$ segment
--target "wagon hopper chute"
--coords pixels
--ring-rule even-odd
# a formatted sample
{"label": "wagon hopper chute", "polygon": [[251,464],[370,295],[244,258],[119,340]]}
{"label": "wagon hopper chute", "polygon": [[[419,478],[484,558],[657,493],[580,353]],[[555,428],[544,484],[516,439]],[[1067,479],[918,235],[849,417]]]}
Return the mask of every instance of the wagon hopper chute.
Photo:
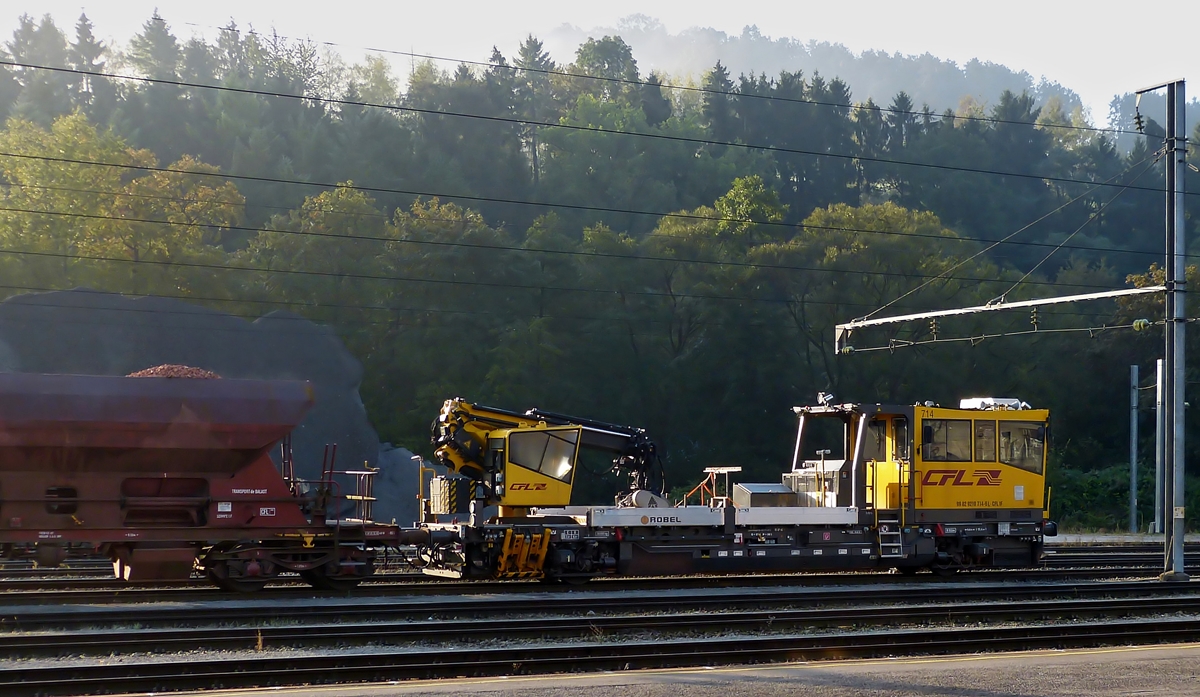
{"label": "wagon hopper chute", "polygon": [[[339,510],[347,498],[369,508],[369,491],[341,492],[327,457],[319,481],[304,482],[291,475],[290,454],[285,453],[284,474],[277,469],[267,453],[299,423],[314,401],[308,382],[284,381],[19,374],[2,374],[0,382],[0,537],[9,554],[31,553],[44,565],[56,565],[71,548],[91,548],[112,558],[117,576],[129,580],[186,578],[197,565],[220,585],[249,590],[285,570],[299,571],[318,583],[328,579],[353,581],[371,561],[361,543],[373,526],[361,515],[349,531]],[[359,480],[369,482],[369,472],[359,472]]]}

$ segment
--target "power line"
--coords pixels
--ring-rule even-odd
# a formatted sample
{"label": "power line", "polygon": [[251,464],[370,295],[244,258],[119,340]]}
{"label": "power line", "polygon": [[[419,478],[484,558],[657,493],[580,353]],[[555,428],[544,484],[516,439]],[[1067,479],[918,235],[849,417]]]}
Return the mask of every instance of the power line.
{"label": "power line", "polygon": [[[781,265],[750,262],[629,255],[577,250],[561,250],[447,241],[360,235],[353,236],[312,231],[300,231],[272,228],[259,229],[242,226],[201,224],[193,222],[149,219],[97,214],[0,207],[0,212],[54,216],[90,220],[116,221],[133,224],[146,224],[176,227],[214,227],[218,229],[315,237],[347,242],[354,241],[423,245],[439,247],[457,247],[495,251],[536,253],[670,263],[826,273],[837,273],[900,277],[908,279],[953,280],[973,282],[1006,282],[1000,279],[983,278],[966,276],[929,275],[901,272],[830,268],[814,266]],[[1033,280],[1029,285],[1093,288],[1107,287],[1097,284],[1083,284]],[[0,250],[6,253],[23,253],[15,250]],[[63,255],[67,258],[85,258],[75,255]],[[140,263],[128,259],[129,263]],[[347,212],[348,217],[356,214]]]}
{"label": "power line", "polygon": [[[313,43],[325,46],[341,48],[351,48],[372,52],[435,61],[456,63],[517,72],[544,74],[575,79],[583,79],[639,87],[652,83],[617,77],[600,76],[556,70],[447,57],[397,50],[358,46],[349,46],[333,42],[317,40]],[[848,104],[810,100],[772,95],[763,95],[738,91],[730,92],[708,88],[670,83],[658,83],[659,87],[678,91],[730,97],[847,109],[859,109],[911,116],[923,116],[931,115],[940,120],[945,120],[942,115],[931,112],[906,110],[877,106],[868,106],[864,103]],[[1108,129],[1088,126],[1045,124],[992,117],[964,116],[955,115],[951,119],[973,122],[1007,124],[1093,132],[1135,135],[1145,135],[1135,130]],[[221,27],[185,22],[187,26],[206,28],[237,34],[242,32],[230,27]],[[300,41],[294,37],[274,34],[280,38]],[[247,31],[248,35],[257,35],[255,31]]]}
{"label": "power line", "polygon": [[[138,299],[168,299],[195,302],[213,302],[237,304],[261,304],[318,309],[369,310],[392,313],[443,314],[497,317],[497,313],[487,311],[400,307],[277,300],[254,300],[186,295],[127,293],[87,289],[87,292]],[[217,310],[101,307],[38,301],[40,302],[16,303],[24,307],[52,307],[89,311],[131,312],[158,315],[178,315],[214,318]],[[628,322],[631,318],[518,313],[505,315],[503,319],[529,318],[594,322]],[[338,326],[376,325],[381,326],[425,326],[419,323],[405,322],[396,319],[387,321],[339,318],[335,321]],[[13,285],[0,285],[2,289],[36,292],[68,292],[79,289],[52,288]],[[271,318],[276,321],[302,321],[317,324],[325,320],[298,315]],[[650,318],[636,318],[638,324],[670,324],[670,320],[658,320]],[[724,323],[696,320],[696,326],[726,327],[731,325]],[[262,318],[224,312],[226,316],[249,320]],[[765,326],[764,323],[749,322],[738,326]],[[194,325],[155,325],[160,326],[188,327]],[[8,296],[2,303],[19,296]],[[255,331],[248,328],[243,331]]]}
{"label": "power line", "polygon": [[[441,117],[452,117],[603,134],[620,135],[696,145],[713,145],[768,152],[925,168],[938,170],[1029,179],[1072,184],[1101,185],[1094,182],[1063,177],[899,160],[844,153],[827,152],[714,140],[661,133],[615,130],[598,127],[501,116],[446,111],[403,105],[391,105],[327,97],[309,96],[255,89],[202,84],[185,81],[97,72],[25,63],[0,59],[0,65],[156,84],[289,99],[342,106],[364,107]],[[1147,187],[1133,187],[1134,189],[1158,192],[1160,190]],[[555,205],[530,202],[520,202],[525,205]]]}
{"label": "power line", "polygon": [[[190,268],[257,273],[295,275],[403,283],[496,288],[505,288],[543,292],[547,291],[607,295],[627,295],[676,299],[680,298],[775,304],[790,304],[797,301],[791,298],[778,298],[701,294],[677,292],[657,292],[642,290],[585,288],[504,283],[493,281],[472,281],[449,279],[437,279],[301,269],[276,269],[260,267],[223,265],[211,263],[157,260],[134,260],[124,258],[23,250],[0,249],[0,254],[19,256],[148,265],[166,267]],[[853,304],[840,302],[804,300],[799,303],[840,307]],[[1001,282],[982,278],[980,282]]]}
{"label": "power line", "polygon": [[[500,317],[493,311],[314,302],[291,300],[266,300],[203,296],[193,294],[177,295],[154,293],[125,293],[100,289],[85,289],[100,295],[117,295],[123,298],[181,300],[191,302],[213,302],[239,305],[251,304],[320,309],[376,311],[388,313],[437,314]],[[117,308],[48,302],[42,297],[35,302],[17,302],[12,304],[30,308],[49,307],[86,311],[127,312],[158,315],[180,315],[214,318],[216,310],[200,309],[168,309],[135,307]],[[502,316],[505,319],[525,318],[588,322],[609,322],[625,324],[633,321],[639,324],[671,324],[672,320],[660,320],[643,317],[605,317],[570,315],[549,315],[542,313],[511,313]],[[394,318],[386,321],[355,319],[339,316],[335,322],[336,326],[427,326],[422,323],[406,322]],[[69,292],[80,288],[56,288],[9,284],[0,285],[0,289],[42,293]],[[761,327],[770,324],[761,322],[746,322],[734,324],[699,319],[693,323],[698,327]],[[325,320],[303,316],[282,316],[272,318],[273,321],[307,321],[316,324]],[[808,304],[827,306],[865,306],[861,303],[808,300]],[[1054,314],[1087,317],[1104,317],[1109,315],[1101,313],[1058,312]],[[225,311],[225,315],[245,320],[254,320],[262,318]],[[249,328],[243,330],[223,329],[218,331],[257,331]],[[186,327],[195,325],[156,325],[171,327]],[[17,296],[9,296],[0,303],[10,301]],[[102,321],[87,324],[106,324]],[[21,321],[9,318],[13,322]]]}
{"label": "power line", "polygon": [[[1009,242],[1012,238],[1053,214],[1061,210],[1085,194],[1081,194],[1075,199],[1069,200],[1040,218],[1022,227],[1001,239],[981,249],[974,254],[960,261],[945,272],[953,271],[1001,244]],[[932,283],[937,278],[933,278],[911,289],[867,314],[863,319],[868,318],[886,309],[901,300],[918,292]],[[1084,226],[1097,216],[1092,215],[1070,235],[1072,236],[1082,230]],[[1010,291],[1027,278],[1032,273],[1032,269],[1024,275],[1020,280],[1009,289]],[[1099,209],[1102,210],[1126,189],[1123,188]],[[1134,181],[1147,171],[1149,167],[1135,177]],[[1042,261],[1049,258],[1057,249],[1050,252]],[[1136,164],[1140,165],[1150,158],[1148,157]],[[1069,236],[1065,242],[1070,239]]]}
{"label": "power line", "polygon": [[[688,217],[702,219],[709,218],[706,216],[689,216],[685,214],[666,214],[658,212],[651,212],[633,211],[626,209],[617,209],[609,207],[582,206],[570,204],[556,204],[476,196],[459,196],[427,192],[420,192],[382,189],[377,187],[353,187],[360,190],[394,193],[422,196],[445,196],[452,198],[500,203],[510,203],[516,205],[534,205],[572,209],[577,209],[625,214],[650,215],[661,217],[668,215],[674,215],[678,217]],[[240,92],[250,92],[256,94],[293,97],[297,96],[281,93],[275,93],[253,90],[215,86],[195,85],[178,81],[167,81],[148,78],[140,78],[128,76],[114,76],[125,79],[137,80],[203,87],[211,89],[222,89]],[[233,178],[268,181],[275,183],[304,184],[313,185],[315,184],[274,178],[256,177],[251,177],[243,175],[224,175],[225,178]],[[1118,254],[1126,253],[1147,254],[1156,254],[1152,252],[1137,250],[1126,250],[1104,249],[1092,247],[1090,249],[1096,251],[1106,251]],[[1087,183],[1092,187],[1107,185],[1112,185],[1107,182],[1100,183],[1094,182]],[[386,108],[393,108],[386,105],[373,105],[365,102],[361,104]],[[1055,246],[1042,243],[1018,243],[1022,244],[1037,244],[1041,246]],[[26,155],[8,154],[15,157],[32,157]],[[1089,248],[1081,245],[1074,245],[1070,248]],[[156,168],[161,170],[172,171],[180,171],[167,168]],[[1121,189],[1137,188],[1127,184]],[[68,72],[85,73],[86,71],[69,70]],[[861,231],[879,234],[884,231]],[[214,176],[221,176],[214,173],[202,173]],[[99,165],[105,165],[109,163],[92,163]],[[62,69],[46,68],[53,70],[68,70]],[[42,159],[51,160],[54,158],[39,158]],[[327,184],[323,186],[337,186]],[[1075,198],[1082,198],[1083,194]],[[36,68],[41,66],[30,66]],[[1002,174],[998,172],[991,173]]]}
{"label": "power line", "polygon": [[[750,221],[717,215],[708,216],[678,212],[657,212],[610,208],[583,207],[589,210],[630,215],[642,215],[685,220],[740,223],[747,222],[768,227],[801,228],[806,229],[931,239],[949,242],[1000,244],[1025,247],[1038,247],[1119,254],[1161,256],[1161,252],[1085,245],[1072,245],[1030,241],[1013,241],[1010,235],[998,241],[980,237],[952,236],[923,233],[838,226],[828,226],[776,221]],[[78,193],[107,195],[190,203],[210,203],[202,199],[37,184],[7,183],[8,187],[31,188]],[[0,152],[0,156],[41,159],[94,166],[142,168],[138,166],[80,160],[67,160]],[[361,190],[369,190],[356,185],[336,184],[315,184],[298,180],[272,179],[273,182]],[[154,168],[158,171],[236,179],[239,175],[190,171],[170,168]],[[255,203],[237,203],[229,201],[216,201],[252,208],[261,208],[291,212],[298,208]],[[359,213],[354,216],[378,218],[389,221],[394,217],[385,213]],[[1091,192],[1084,192],[1052,210],[1052,214],[1081,199]],[[460,223],[460,218],[424,217],[426,221]],[[655,232],[654,236],[676,239],[691,239],[686,236]],[[475,197],[484,202],[516,203],[512,200],[481,197]],[[454,199],[456,195],[415,194],[419,196]],[[335,208],[316,208],[311,210],[324,213],[339,213]],[[1048,214],[1021,228],[1018,233],[1047,218]],[[518,248],[523,250],[559,252],[557,250],[534,250],[530,248]],[[392,193],[411,194],[398,190],[384,190]],[[545,204],[556,208],[559,204]],[[248,229],[232,227],[227,229]]]}
{"label": "power line", "polygon": [[1121,329],[1130,329],[1134,327],[1133,323],[1117,325],[1103,325],[1096,327],[1070,328],[1037,329],[1008,332],[985,333],[973,336],[931,339],[911,341],[899,339],[891,339],[887,345],[862,348],[855,347],[853,353],[872,352],[885,350],[891,352],[901,348],[908,348],[917,347],[939,343],[967,343],[974,346],[988,339],[1055,333],[1075,333],[1088,332],[1090,339],[1106,331]]}
{"label": "power line", "polygon": [[[90,312],[130,312],[154,315],[188,315],[219,319],[223,316],[252,322],[265,318],[213,310],[216,314],[175,310],[86,306],[58,303],[39,302],[35,303],[13,303],[25,308],[53,307]],[[337,327],[383,326],[388,327],[427,327],[425,323],[394,319],[385,321],[339,318],[336,322]],[[558,316],[546,319],[574,319],[582,321],[607,321],[626,324],[636,321],[638,325],[655,324],[670,324],[667,320],[616,318],[577,318]],[[318,327],[328,326],[325,319],[299,316],[282,316],[270,317],[271,321],[309,322]],[[109,322],[102,320],[57,319],[55,323],[95,326],[109,326]],[[203,327],[205,332],[247,333],[258,331],[252,327],[233,328]],[[157,329],[200,329],[193,324],[165,324],[156,321],[153,326]],[[570,333],[580,335],[607,335],[611,332],[572,329]],[[288,334],[306,335],[313,332],[300,330],[276,330],[271,331],[271,335]],[[23,288],[19,286],[0,286],[0,288],[11,288],[47,292],[65,292],[65,289],[49,289]],[[698,321],[694,324],[699,327],[723,327],[727,324]],[[20,324],[23,320],[0,317],[0,323]],[[138,298],[175,298],[180,296],[137,295]],[[227,302],[275,302],[271,301],[245,301],[229,299],[212,299]],[[493,327],[506,332],[518,331],[516,327]],[[43,316],[31,321],[41,326],[47,322]],[[495,315],[495,313],[460,311],[464,314]],[[657,336],[652,334],[634,333],[634,337],[643,338]],[[93,291],[107,295],[126,295],[105,291]],[[740,326],[765,326],[760,323],[748,323]],[[419,310],[423,313],[442,312],[438,310]],[[11,296],[0,303],[4,303],[19,296]],[[532,317],[535,315],[514,315],[513,317]],[[185,297],[179,299],[195,299]]]}
{"label": "power line", "polygon": [[741,296],[706,295],[683,293],[670,293],[617,289],[597,289],[528,285],[494,282],[420,278],[298,269],[274,269],[259,267],[234,266],[196,262],[153,260],[135,260],[121,258],[34,251],[0,249],[0,254],[54,258],[72,259],[161,266],[237,271],[254,273],[285,274],[394,282],[422,283],[436,285],[466,286],[528,290],[584,293],[610,295],[615,294],[657,297],[722,300],[745,302],[788,303],[787,299],[756,298]]}
{"label": "power line", "polygon": [[[0,152],[0,156],[72,164],[78,164],[153,172],[172,173],[223,179],[272,183],[295,184],[330,189],[346,189],[371,193],[384,193],[457,199],[494,203],[506,203],[632,215],[641,215],[713,222],[747,222],[740,219],[682,213],[663,213],[611,207],[585,206],[574,204],[547,204],[536,202],[469,195],[447,195],[434,192],[394,189],[348,184],[309,182],[251,175],[224,174],[216,172],[193,171],[168,167],[145,165],[113,163],[19,153]],[[945,241],[954,240],[985,241],[978,238],[949,237],[919,233],[912,234],[896,231],[882,231],[832,226],[804,226],[813,229],[932,238]],[[1121,250],[1081,245],[1074,245],[1069,248],[1118,254],[1146,254],[1158,256],[1156,252],[1137,250]],[[1003,243],[1025,246],[1056,246],[1048,243],[1013,242],[1006,238]],[[787,223],[766,221],[758,224],[773,226],[795,227]],[[1083,197],[1088,192],[1084,192],[1067,203],[1073,202]],[[1102,184],[1093,182],[1093,188]]]}
{"label": "power line", "polygon": [[[664,258],[658,259],[650,257],[628,257],[625,255],[611,255],[617,257],[638,259],[668,261],[675,263],[710,263],[728,265],[742,265],[742,263],[736,262],[711,262],[707,260],[693,260]],[[253,177],[249,177],[234,175],[221,175],[214,173],[202,172],[183,172],[189,174],[198,174],[216,176],[220,176],[226,178],[256,179],[260,180],[269,178]],[[181,172],[181,170],[176,170],[168,168],[153,168],[142,166],[132,166],[139,169],[154,169],[159,170]],[[830,269],[817,269],[801,267],[781,267],[796,270],[808,270],[831,271]],[[395,190],[391,190],[397,193],[406,193],[418,195],[437,195],[427,192],[402,192]],[[275,179],[273,181],[284,183],[293,183],[313,185],[312,183],[299,182]],[[128,165],[111,165],[108,163],[88,163],[81,161],[75,161],[80,163],[89,164],[130,167]],[[646,214],[654,214],[615,209],[608,209],[615,212]],[[521,250],[524,251],[541,251],[554,253],[565,251],[563,250]],[[520,201],[506,201],[513,203],[528,204],[538,205],[534,202]],[[754,266],[771,268],[770,266],[759,264],[744,264],[747,266]],[[54,212],[42,211],[23,211],[26,212],[33,212],[47,214],[55,214]],[[35,159],[52,160],[60,160],[64,158],[50,158],[40,157]],[[864,230],[863,232],[887,234],[887,231],[868,231]],[[10,154],[10,156],[19,157],[29,157],[31,156],[16,154]],[[840,272],[857,273],[853,270],[839,270],[835,270]],[[354,187],[371,190],[378,190],[371,187]],[[707,218],[712,219],[707,216],[689,216],[696,218]],[[232,89],[235,91],[246,91],[232,88],[220,88],[223,89]],[[1118,253],[1122,252],[1118,250],[1103,250]],[[953,238],[943,237],[939,239],[961,239],[959,238]],[[164,221],[143,221],[147,222],[160,223]],[[485,198],[483,197],[458,197],[461,198]],[[966,279],[969,280],[992,280],[990,279]],[[344,239],[350,239],[343,236],[335,236]],[[907,276],[907,274],[895,274],[893,275]],[[489,199],[493,201],[502,201],[499,199]],[[1091,186],[1098,185],[1092,181]],[[1045,285],[1061,285],[1048,283]],[[262,93],[265,94],[279,94],[277,93]],[[600,256],[596,254],[591,254],[594,256]],[[876,272],[879,274],[885,273],[883,272]],[[555,205],[553,204],[542,204],[545,205]],[[1082,284],[1071,284],[1074,285],[1084,285]],[[781,268],[777,266],[773,268]]]}
{"label": "power line", "polygon": [[[1063,240],[1063,244],[1069,241],[1082,230],[1089,223],[1097,217],[1127,189],[1123,189],[1117,191],[1109,200],[1105,202],[1081,224]],[[1049,252],[1036,264],[1031,268],[1015,283],[1006,291],[997,298],[1002,302],[1007,294],[1012,291],[1028,279],[1031,275],[1057,252],[1060,248],[1055,248]],[[1131,180],[1130,184],[1135,182],[1157,164],[1162,154],[1166,154],[1164,150],[1159,150],[1154,160]]]}

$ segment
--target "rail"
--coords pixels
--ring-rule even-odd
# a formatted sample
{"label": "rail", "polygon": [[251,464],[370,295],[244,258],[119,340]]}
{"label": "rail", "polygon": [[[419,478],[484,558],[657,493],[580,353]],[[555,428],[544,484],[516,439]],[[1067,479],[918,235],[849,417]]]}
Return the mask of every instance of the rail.
{"label": "rail", "polygon": [[[413,602],[405,611],[425,621],[405,619],[386,606],[360,609],[377,619],[369,626],[332,623],[282,627],[241,627],[171,628],[135,636],[126,630],[25,635],[0,639],[7,656],[35,656],[62,651],[64,642],[85,655],[108,654],[113,646],[130,652],[157,640],[156,647],[188,652],[198,647],[236,650],[308,647],[374,642],[384,645],[460,637],[613,637],[659,632],[659,638],[607,643],[603,652],[589,642],[452,648],[442,648],[427,659],[406,649],[307,656],[259,654],[250,658],[240,651],[233,658],[75,663],[60,660],[48,667],[22,665],[0,668],[0,690],[11,696],[211,688],[215,681],[232,688],[446,677],[551,673],[904,655],[1193,641],[1200,637],[1200,619],[1162,616],[1187,611],[1196,601],[1195,591],[1176,598],[1180,587],[1148,582],[1139,584],[1093,584],[1078,597],[1079,586],[1015,588],[995,586],[996,596],[966,594],[950,602],[888,606],[896,600],[885,593],[871,606],[813,608],[816,593],[770,595],[780,607],[711,613],[683,612],[585,615],[577,599],[563,594],[528,601],[542,609],[552,604],[570,616],[479,618],[464,610],[471,602],[446,603],[440,608]],[[676,598],[679,605],[721,602],[721,598]],[[945,599],[945,588],[930,588],[924,597]],[[476,600],[494,614],[501,611],[494,602]],[[448,613],[471,619],[423,619]],[[760,608],[766,595],[743,598]],[[1045,620],[1013,624],[1034,613]],[[627,598],[649,608],[653,599]],[[810,631],[808,627],[835,627],[833,631]],[[869,631],[844,631],[849,624]],[[949,624],[928,624],[933,616]],[[731,627],[743,636],[726,636]],[[1106,597],[1116,591],[1124,597]]]}

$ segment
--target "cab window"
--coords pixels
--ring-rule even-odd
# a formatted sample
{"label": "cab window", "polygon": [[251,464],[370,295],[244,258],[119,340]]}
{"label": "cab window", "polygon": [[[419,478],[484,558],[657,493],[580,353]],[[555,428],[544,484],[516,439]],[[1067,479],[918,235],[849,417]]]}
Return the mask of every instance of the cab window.
{"label": "cab window", "polygon": [[996,458],[996,420],[974,420],[975,436],[975,462],[994,462]]}
{"label": "cab window", "polygon": [[1040,475],[1043,470],[1045,451],[1045,424],[1036,422],[1012,421],[1000,421],[998,430],[999,460],[1004,464],[1014,466]]}
{"label": "cab window", "polygon": [[970,420],[924,419],[923,426],[922,458],[927,461],[942,461],[971,462],[971,436],[972,424]]}
{"label": "cab window", "polygon": [[895,452],[893,453],[895,461],[902,461],[907,462],[911,456],[910,448],[909,423],[907,417],[898,417],[893,421]]}
{"label": "cab window", "polygon": [[864,438],[863,447],[865,461],[886,461],[886,433],[887,421],[880,419],[876,419],[869,422]]}
{"label": "cab window", "polygon": [[540,473],[566,483],[571,482],[575,461],[576,445],[579,434],[579,429],[567,429],[563,430],[543,430],[515,432],[508,435],[508,462]]}

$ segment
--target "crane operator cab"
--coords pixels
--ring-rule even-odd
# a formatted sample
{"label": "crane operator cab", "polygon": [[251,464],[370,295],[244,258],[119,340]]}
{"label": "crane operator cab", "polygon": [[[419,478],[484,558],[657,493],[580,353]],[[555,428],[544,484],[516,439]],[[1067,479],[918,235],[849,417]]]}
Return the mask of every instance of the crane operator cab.
{"label": "crane operator cab", "polygon": [[613,469],[629,475],[629,488],[617,495],[619,500],[661,491],[666,488],[655,446],[643,429],[533,409],[521,413],[474,404],[457,398],[447,400],[431,427],[436,461],[447,468],[449,475],[432,478],[427,503],[423,498],[423,521],[438,515],[471,514],[474,525],[486,507],[497,506],[499,518],[527,518],[533,508],[569,506],[580,449],[598,450],[613,456]]}
{"label": "crane operator cab", "polygon": [[445,409],[434,423],[437,462],[449,468],[454,475],[434,477],[431,481],[427,515],[479,514],[486,506],[499,506],[500,517],[522,515],[532,506],[565,505],[569,504],[582,429],[577,426],[552,426],[541,420],[521,414],[505,413],[489,408],[485,415],[475,405],[469,419],[456,412],[460,405],[454,404]]}
{"label": "crane operator cab", "polygon": [[493,462],[490,468],[496,501],[502,506],[523,508],[542,505],[566,505],[570,500],[572,484],[579,447],[581,429],[577,427],[554,427],[539,425],[539,427],[511,429],[497,437],[496,433],[489,434],[489,449]]}

